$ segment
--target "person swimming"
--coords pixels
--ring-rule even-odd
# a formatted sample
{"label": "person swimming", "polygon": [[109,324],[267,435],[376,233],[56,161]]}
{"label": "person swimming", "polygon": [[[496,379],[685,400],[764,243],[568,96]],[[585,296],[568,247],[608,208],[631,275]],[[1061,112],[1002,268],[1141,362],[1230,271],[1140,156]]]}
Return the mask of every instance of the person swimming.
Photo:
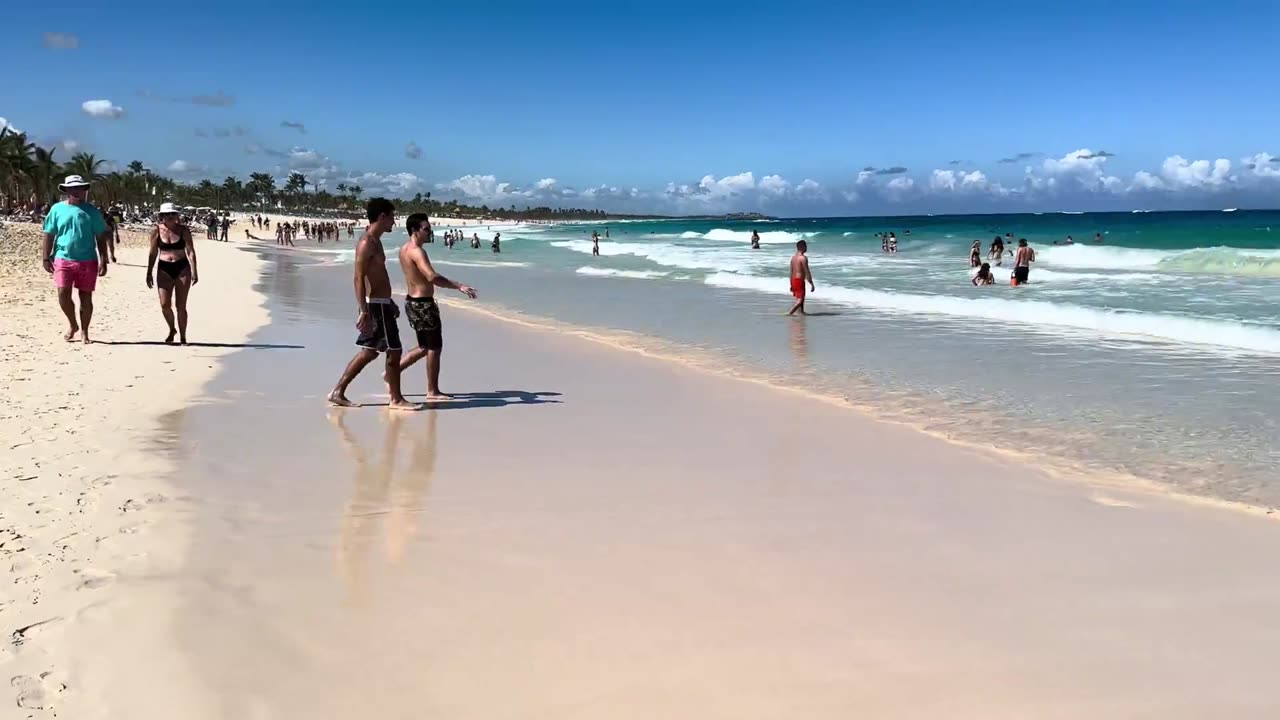
{"label": "person swimming", "polygon": [[971,280],[974,286],[994,285],[995,280],[991,272],[990,264],[983,262]]}

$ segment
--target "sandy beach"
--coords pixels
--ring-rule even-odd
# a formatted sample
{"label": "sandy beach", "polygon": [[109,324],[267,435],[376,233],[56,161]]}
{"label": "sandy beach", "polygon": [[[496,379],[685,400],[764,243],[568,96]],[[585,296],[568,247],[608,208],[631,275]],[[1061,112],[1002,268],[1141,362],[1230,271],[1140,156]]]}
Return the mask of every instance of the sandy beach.
{"label": "sandy beach", "polygon": [[[460,396],[416,414],[389,414],[378,373],[367,371],[351,389],[361,409],[328,410],[322,401],[352,350],[350,268],[310,263],[305,252],[255,254],[204,241],[192,312],[192,338],[250,345],[245,349],[64,344],[48,278],[5,288],[6,379],[3,393],[22,399],[4,418],[6,438],[23,438],[6,456],[5,545],[14,598],[0,608],[8,633],[24,628],[3,655],[22,717],[349,718],[849,718],[1272,718],[1280,709],[1271,673],[1280,661],[1280,575],[1272,567],[1280,527],[1269,518],[1086,481],[1071,481],[803,395],[623,349],[589,337],[515,323],[447,301],[443,388]],[[96,334],[103,340],[152,339],[163,326],[139,268],[123,265],[101,289]],[[411,397],[426,387],[420,365],[404,378]],[[79,394],[52,401],[43,388],[70,386]],[[76,428],[74,454],[53,443]]]}
{"label": "sandy beach", "polygon": [[0,717],[116,717],[97,698],[104,671],[131,651],[149,654],[158,662],[167,639],[166,618],[172,607],[159,580],[178,571],[184,561],[188,533],[182,489],[173,484],[178,468],[156,445],[174,429],[166,418],[197,400],[203,385],[215,376],[219,362],[268,319],[254,286],[258,275],[256,257],[232,245],[198,242],[201,282],[191,293],[191,347],[167,347],[160,343],[165,333],[155,293],[144,285],[145,235],[124,233],[117,260],[97,286],[92,345],[64,342],[65,321],[57,306],[52,282],[38,264],[39,226],[15,223],[0,231],[0,332],[6,339],[0,355],[0,377],[3,497],[0,507],[0,613],[6,638],[0,656],[11,694]]}

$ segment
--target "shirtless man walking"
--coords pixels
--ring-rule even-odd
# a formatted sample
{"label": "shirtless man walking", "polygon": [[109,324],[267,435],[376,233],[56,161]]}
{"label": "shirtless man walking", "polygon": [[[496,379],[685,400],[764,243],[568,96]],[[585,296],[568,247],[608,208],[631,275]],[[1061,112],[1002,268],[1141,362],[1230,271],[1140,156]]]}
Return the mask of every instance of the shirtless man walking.
{"label": "shirtless man walking", "polygon": [[420,410],[421,406],[407,401],[401,392],[400,379],[400,364],[402,348],[396,321],[399,311],[391,298],[391,287],[385,264],[386,258],[381,236],[395,228],[394,205],[386,198],[372,198],[367,204],[368,227],[357,243],[355,256],[354,287],[358,310],[356,326],[359,333],[356,343],[360,350],[346,367],[337,385],[328,396],[327,401],[334,406],[351,407],[355,405],[344,394],[355,377],[381,353],[385,353],[385,379],[390,397],[389,408],[395,410]]}
{"label": "shirtless man walking", "polygon": [[406,281],[406,296],[405,305],[408,322],[416,335],[418,346],[403,356],[399,366],[402,372],[424,357],[427,361],[427,400],[440,400],[450,398],[438,388],[443,344],[440,312],[434,296],[436,287],[457,290],[472,299],[476,298],[476,290],[466,285],[457,283],[437,273],[431,263],[423,246],[432,230],[426,213],[413,213],[406,219],[406,228],[409,238],[399,251],[399,259]]}
{"label": "shirtless man walking", "polygon": [[787,314],[792,315],[798,313],[802,315],[807,314],[804,307],[806,294],[805,287],[807,281],[810,291],[815,291],[815,287],[810,269],[809,259],[807,257],[807,244],[806,240],[799,240],[796,245],[797,250],[790,261],[790,283],[791,291],[796,300],[795,304]]}

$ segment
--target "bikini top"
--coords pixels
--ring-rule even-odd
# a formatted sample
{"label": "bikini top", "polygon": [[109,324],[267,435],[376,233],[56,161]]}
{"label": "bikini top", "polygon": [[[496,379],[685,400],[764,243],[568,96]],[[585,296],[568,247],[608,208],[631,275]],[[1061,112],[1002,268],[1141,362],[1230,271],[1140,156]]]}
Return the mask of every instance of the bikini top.
{"label": "bikini top", "polygon": [[166,243],[163,239],[163,234],[158,228],[158,249],[164,251],[172,251],[183,250],[185,247],[185,238],[179,230],[178,239],[176,242]]}

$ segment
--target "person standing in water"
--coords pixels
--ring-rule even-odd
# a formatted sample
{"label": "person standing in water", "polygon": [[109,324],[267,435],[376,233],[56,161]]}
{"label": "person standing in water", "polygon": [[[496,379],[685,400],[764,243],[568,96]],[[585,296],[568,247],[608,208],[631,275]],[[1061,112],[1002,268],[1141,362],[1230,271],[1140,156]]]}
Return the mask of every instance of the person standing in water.
{"label": "person standing in water", "polygon": [[1035,255],[1034,251],[1028,244],[1027,239],[1023,238],[1018,241],[1018,248],[1015,254],[1014,284],[1018,286],[1028,283],[1030,265],[1035,259]]}
{"label": "person standing in water", "polygon": [[974,267],[978,267],[982,264],[980,255],[981,253],[981,240],[975,240],[972,245],[969,260],[971,268]]}
{"label": "person standing in water", "polygon": [[1100,232],[1095,234],[1094,243],[1097,244],[1103,244],[1103,237]]}
{"label": "person standing in water", "polygon": [[760,249],[760,238],[757,230],[753,230],[751,237],[751,249],[757,250]]}
{"label": "person standing in water", "polygon": [[598,232],[592,232],[592,241],[593,245],[592,250],[592,256],[599,256],[599,245],[600,237]]}
{"label": "person standing in water", "polygon": [[356,344],[360,349],[344,370],[337,384],[326,399],[332,405],[349,408],[355,405],[344,394],[355,377],[381,353],[385,353],[385,379],[390,398],[389,408],[395,410],[420,410],[421,406],[408,402],[401,392],[400,366],[402,347],[396,321],[399,311],[391,298],[392,291],[386,268],[386,255],[380,238],[395,227],[394,206],[390,200],[379,197],[367,201],[366,214],[370,224],[356,245],[354,273],[354,289],[358,308]]}
{"label": "person standing in water", "polygon": [[988,259],[995,259],[997,266],[1002,265],[1004,250],[1004,242],[1001,237],[997,235],[993,238],[988,255]]}
{"label": "person standing in water", "polygon": [[790,286],[792,295],[796,298],[796,302],[787,315],[801,314],[805,316],[806,281],[810,291],[815,291],[815,287],[810,268],[809,260],[807,256],[807,243],[804,239],[796,243],[796,252],[790,260]]}
{"label": "person standing in water", "polygon": [[427,363],[427,400],[440,400],[450,398],[439,389],[439,381],[443,340],[439,307],[434,297],[436,287],[456,290],[472,299],[477,298],[476,290],[466,285],[457,283],[437,273],[431,263],[423,246],[430,232],[429,217],[423,213],[414,213],[407,218],[406,227],[409,237],[398,254],[406,285],[405,309],[409,324],[416,334],[418,346],[403,356],[400,365],[401,373],[425,356]]}
{"label": "person standing in water", "polygon": [[[198,269],[193,237],[189,227],[181,224],[179,210],[171,203],[163,203],[158,212],[159,222],[150,235],[150,247],[146,276],[147,288],[157,287],[162,314],[170,330],[164,342],[172,345],[176,334],[181,345],[187,345],[187,327],[188,321],[187,302],[191,287],[198,283]],[[174,303],[177,307],[175,327]]]}
{"label": "person standing in water", "polygon": [[495,236],[492,242],[491,248],[493,253],[497,254],[501,252],[500,247],[500,233],[495,233]]}

